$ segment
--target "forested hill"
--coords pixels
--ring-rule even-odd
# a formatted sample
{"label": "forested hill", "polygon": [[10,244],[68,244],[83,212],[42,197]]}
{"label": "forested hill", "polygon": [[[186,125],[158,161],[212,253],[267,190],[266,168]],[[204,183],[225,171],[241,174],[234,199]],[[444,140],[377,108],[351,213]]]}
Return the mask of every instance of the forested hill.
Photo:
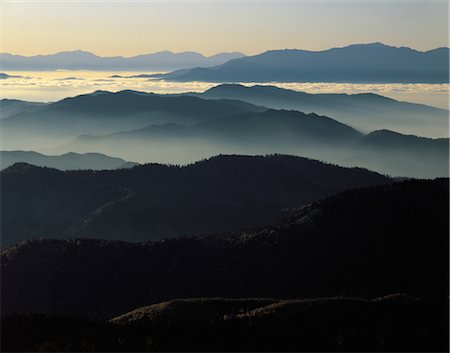
{"label": "forested hill", "polygon": [[364,169],[339,167],[304,158],[280,155],[264,156],[247,156],[223,155],[185,166],[175,166],[148,164],[129,169],[94,171],[63,171],[24,164],[15,164],[0,173],[2,190],[1,231],[3,249],[19,241],[41,237],[67,238],[78,237],[137,241],[152,240],[178,236],[217,233],[257,226],[265,225],[287,215],[307,204],[345,189],[389,183],[392,179]]}

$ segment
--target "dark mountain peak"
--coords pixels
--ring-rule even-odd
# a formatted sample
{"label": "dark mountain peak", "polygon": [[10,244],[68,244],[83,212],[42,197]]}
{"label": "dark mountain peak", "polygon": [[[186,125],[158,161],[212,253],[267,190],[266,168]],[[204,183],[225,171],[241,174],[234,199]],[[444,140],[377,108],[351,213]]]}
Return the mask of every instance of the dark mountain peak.
{"label": "dark mountain peak", "polygon": [[381,42],[372,42],[374,43],[361,44],[364,45],[374,47],[392,47]]}
{"label": "dark mountain peak", "polygon": [[158,96],[160,95],[150,92],[145,92],[128,89],[124,90],[122,90],[114,93],[112,94],[119,95],[131,95],[148,96]]}
{"label": "dark mountain peak", "polygon": [[386,44],[381,42],[374,42],[372,43],[363,43],[353,44],[342,47],[329,49],[329,51],[344,51],[352,52],[356,51],[362,54],[367,53],[377,54],[376,55],[390,52],[391,53],[423,53],[415,49],[408,47],[401,46],[399,47],[391,45]]}
{"label": "dark mountain peak", "polygon": [[380,129],[382,130],[377,130],[370,133],[365,136],[364,140],[375,140],[377,139],[386,141],[387,140],[391,140],[400,142],[401,141],[408,141],[406,140],[415,141],[425,141],[434,142],[432,141],[441,142],[449,142],[449,138],[431,138],[425,137],[409,134],[404,134],[397,132],[385,129]]}
{"label": "dark mountain peak", "polygon": [[[0,100],[0,103],[30,103],[27,101],[19,100],[17,99],[4,98]],[[1,76],[4,73],[0,73],[0,78]]]}
{"label": "dark mountain peak", "polygon": [[384,129],[371,132],[363,138],[361,142],[362,146],[371,148],[388,149],[406,150],[411,153],[413,151],[418,152],[429,153],[428,157],[421,157],[424,158],[432,158],[440,154],[448,160],[449,138],[430,138],[413,135],[407,135]]}
{"label": "dark mountain peak", "polygon": [[209,59],[216,58],[223,58],[221,57],[231,58],[230,60],[243,57],[247,56],[243,53],[234,51],[236,52],[224,52],[212,55],[208,57]]}
{"label": "dark mountain peak", "polygon": [[300,94],[304,92],[295,91],[287,89],[283,89],[272,85],[258,85],[260,84],[250,86],[242,85],[240,84],[229,83],[225,84],[221,84],[216,86],[209,89],[204,92],[205,94],[212,93],[229,93],[258,92],[273,93],[294,92]]}
{"label": "dark mountain peak", "polygon": [[353,44],[342,47],[342,49],[349,48],[395,48],[395,47],[379,42],[374,42],[372,43],[363,43]]}
{"label": "dark mountain peak", "polygon": [[375,93],[369,92],[365,92],[367,93],[363,93],[349,94],[349,96],[353,96],[357,98],[370,100],[371,101],[378,102],[383,101],[398,102],[397,100],[384,96]]}
{"label": "dark mountain peak", "polygon": [[72,59],[72,58],[77,59],[81,59],[86,58],[88,59],[97,58],[99,57],[91,52],[80,50],[75,50],[73,51],[65,51],[59,52],[55,54],[45,55],[46,56],[54,56],[66,58],[66,57]]}
{"label": "dark mountain peak", "polygon": [[268,109],[261,113],[261,115],[271,115],[275,114],[280,115],[301,116],[305,116],[310,115],[303,112],[294,110],[286,109],[274,109],[270,108],[272,109]]}
{"label": "dark mountain peak", "polygon": [[237,165],[243,162],[250,164],[262,163],[266,163],[269,161],[291,161],[297,163],[301,163],[302,161],[306,163],[314,163],[318,161],[303,157],[290,155],[278,154],[254,155],[226,154],[220,154],[191,164],[189,166],[205,166],[216,164],[223,164],[224,166],[229,163],[235,164]]}
{"label": "dark mountain peak", "polygon": [[[381,130],[376,130],[371,132],[367,135],[366,135],[367,137],[372,136],[372,137],[389,136],[396,136],[394,137],[403,136],[408,136],[401,133],[386,129],[379,129]],[[409,136],[413,136],[418,137],[414,135],[409,135]]]}
{"label": "dark mountain peak", "polygon": [[40,167],[27,163],[23,162],[19,162],[12,165],[0,172],[2,174],[31,174],[39,171],[48,170],[55,170],[53,169],[44,167]]}
{"label": "dark mountain peak", "polygon": [[239,90],[243,90],[249,87],[240,84],[228,83],[225,84],[220,84],[216,86],[210,88],[205,91],[204,93],[211,92],[222,91]]}
{"label": "dark mountain peak", "polygon": [[410,134],[404,134],[394,131],[386,129],[379,129],[381,130],[376,130],[371,132],[365,136],[365,140],[374,139],[391,139],[396,141],[405,140],[427,140],[431,141],[436,140],[448,140],[448,138],[441,139],[443,138],[436,139],[419,136]]}
{"label": "dark mountain peak", "polygon": [[112,94],[112,92],[104,90],[97,90],[93,92],[88,95],[95,96],[107,94]]}

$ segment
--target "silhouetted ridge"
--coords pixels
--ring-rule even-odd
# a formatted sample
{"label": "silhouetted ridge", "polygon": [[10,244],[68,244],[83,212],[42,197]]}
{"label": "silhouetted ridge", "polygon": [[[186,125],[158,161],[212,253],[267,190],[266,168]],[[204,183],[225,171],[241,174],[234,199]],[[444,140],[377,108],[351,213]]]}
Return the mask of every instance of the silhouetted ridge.
{"label": "silhouetted ridge", "polygon": [[22,162],[18,162],[6,168],[1,172],[3,175],[14,174],[25,174],[42,173],[42,174],[46,173],[50,173],[57,172],[56,169],[52,168],[44,167],[39,167],[28,163]]}
{"label": "silhouetted ridge", "polygon": [[200,237],[180,238],[142,243],[81,239],[71,240],[36,240],[26,242],[2,252],[2,314],[29,313],[79,314],[108,319],[139,307],[178,298],[211,297],[256,297],[281,299],[342,296],[372,298],[398,292],[432,300],[448,300],[448,195],[449,179],[438,179],[433,181],[407,181],[390,185],[351,190],[322,200],[302,209],[293,216],[272,226],[223,237]]}
{"label": "silhouetted ridge", "polygon": [[180,299],[141,308],[108,322],[95,321],[78,317],[37,315],[13,316],[2,319],[2,341],[2,351],[140,351],[299,351],[445,351],[448,346],[445,317],[439,313],[443,303],[422,300],[403,294],[394,294],[370,300],[344,297],[291,300],[207,298]]}
{"label": "silhouetted ridge", "polygon": [[[0,173],[2,192],[2,214],[1,231],[3,247],[11,245],[18,241],[45,236],[50,236],[66,238],[77,236],[138,241],[185,235],[217,233],[265,224],[284,216],[310,202],[348,188],[388,183],[390,179],[379,174],[358,168],[344,168],[304,158],[280,155],[268,156],[221,156],[185,166],[172,166],[153,164],[137,166],[131,169],[92,171],[71,171],[61,172],[45,168],[13,166]],[[21,172],[15,173],[17,167]]]}

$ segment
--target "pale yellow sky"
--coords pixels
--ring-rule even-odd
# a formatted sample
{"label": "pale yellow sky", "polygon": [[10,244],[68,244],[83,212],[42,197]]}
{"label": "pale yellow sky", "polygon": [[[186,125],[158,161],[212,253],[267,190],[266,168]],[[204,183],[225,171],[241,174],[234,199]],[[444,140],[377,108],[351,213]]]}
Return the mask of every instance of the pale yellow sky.
{"label": "pale yellow sky", "polygon": [[176,1],[75,1],[71,0],[49,1],[33,1],[3,0],[1,4],[2,15],[1,28],[2,32],[1,51],[24,55],[48,54],[60,51],[82,49],[104,56],[122,55],[128,56],[164,50],[181,51],[193,50],[209,55],[224,51],[241,51],[247,54],[259,53],[269,49],[294,48],[317,50],[357,43],[379,42],[399,46],[408,46],[421,50],[425,50],[448,45],[448,1],[424,1],[414,2],[403,1],[353,2],[263,1]]}

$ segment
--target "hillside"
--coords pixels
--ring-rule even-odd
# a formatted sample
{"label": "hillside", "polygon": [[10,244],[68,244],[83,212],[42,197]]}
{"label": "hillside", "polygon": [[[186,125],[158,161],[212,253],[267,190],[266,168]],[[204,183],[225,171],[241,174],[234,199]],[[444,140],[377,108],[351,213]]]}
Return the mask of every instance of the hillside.
{"label": "hillside", "polygon": [[440,179],[432,181],[412,181],[348,191],[312,204],[289,218],[272,226],[231,236],[179,238],[155,242],[137,243],[85,239],[65,240],[50,239],[27,241],[4,251],[1,258],[2,263],[2,315],[34,312],[36,313],[83,315],[108,319],[139,307],[177,298],[214,297],[251,297],[284,299],[340,296],[372,298],[392,293],[404,293],[427,300],[448,300],[449,277],[448,262],[448,213],[449,179]]}
{"label": "hillside", "polygon": [[359,44],[319,51],[311,51],[292,49],[266,51],[261,54],[231,60],[223,64],[210,68],[195,68],[154,76],[165,80],[184,81],[233,82],[319,82],[384,83],[449,83],[449,48],[439,48],[424,52],[405,47],[396,47],[385,45],[381,43]]}
{"label": "hillside", "polygon": [[1,226],[2,246],[7,247],[19,241],[40,237],[56,237],[61,238],[80,237],[142,241],[185,235],[225,232],[242,228],[258,226],[275,220],[311,202],[340,191],[350,188],[389,183],[389,178],[367,170],[344,168],[298,157],[278,155],[270,156],[231,156],[220,156],[185,166],[174,166],[151,164],[113,171],[62,171],[23,164],[16,164],[0,172],[2,195]]}

